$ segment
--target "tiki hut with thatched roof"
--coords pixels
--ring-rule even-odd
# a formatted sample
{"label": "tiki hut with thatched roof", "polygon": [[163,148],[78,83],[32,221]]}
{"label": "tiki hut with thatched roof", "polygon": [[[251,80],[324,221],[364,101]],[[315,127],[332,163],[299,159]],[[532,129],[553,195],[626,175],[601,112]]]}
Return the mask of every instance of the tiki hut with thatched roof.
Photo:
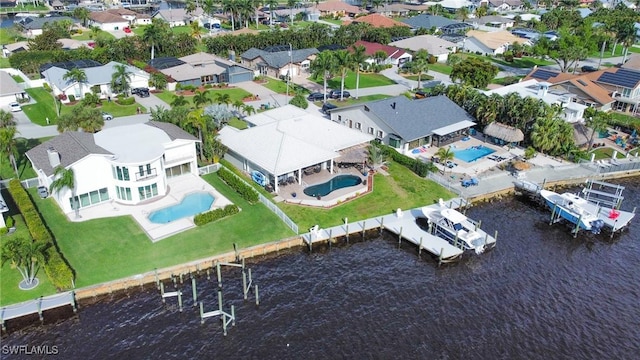
{"label": "tiki hut with thatched roof", "polygon": [[498,122],[491,122],[484,130],[484,135],[492,138],[494,143],[502,145],[507,144],[517,145],[519,142],[524,140],[524,135],[521,130]]}

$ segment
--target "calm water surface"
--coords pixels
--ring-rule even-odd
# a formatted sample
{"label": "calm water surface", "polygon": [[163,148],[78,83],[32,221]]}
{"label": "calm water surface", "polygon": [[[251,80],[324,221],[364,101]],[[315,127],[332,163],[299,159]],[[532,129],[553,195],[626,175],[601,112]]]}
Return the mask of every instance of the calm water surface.
{"label": "calm water surface", "polygon": [[[468,258],[455,265],[440,267],[426,254],[419,259],[415,248],[404,242],[399,250],[395,237],[384,235],[374,239],[307,253],[295,250],[249,264],[260,287],[261,305],[242,301],[241,272],[234,268],[223,272],[225,307],[236,306],[237,323],[224,338],[219,320],[209,319],[201,326],[196,308],[192,307],[190,286],[184,285],[185,310],[180,314],[174,298],[163,305],[156,288],[106,298],[81,308],[77,317],[55,323],[15,330],[3,339],[2,345],[56,346],[63,359],[115,358],[126,359],[159,358],[376,359],[640,359],[640,274],[640,243],[638,219],[634,220],[629,230],[611,240],[604,234],[597,236],[585,233],[574,239],[565,225],[548,226],[549,212],[517,198],[474,207],[467,214],[482,220],[485,230],[499,230],[497,249],[481,256]],[[198,280],[199,293],[207,311],[217,307],[214,282],[203,277]],[[624,210],[640,204],[640,179],[622,181],[626,187]]]}

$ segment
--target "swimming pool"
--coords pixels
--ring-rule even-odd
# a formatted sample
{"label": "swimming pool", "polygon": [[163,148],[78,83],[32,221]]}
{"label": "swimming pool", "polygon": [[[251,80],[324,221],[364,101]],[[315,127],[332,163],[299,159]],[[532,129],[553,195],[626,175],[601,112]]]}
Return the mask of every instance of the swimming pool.
{"label": "swimming pool", "polygon": [[477,160],[483,157],[495,152],[495,150],[482,145],[474,146],[464,149],[460,149],[450,148],[454,154],[455,158],[459,159],[466,162],[472,162]]}
{"label": "swimming pool", "polygon": [[362,183],[362,179],[358,176],[352,175],[338,175],[327,182],[310,186],[304,189],[304,193],[309,196],[325,196],[335,190],[358,185]]}
{"label": "swimming pool", "polygon": [[215,199],[212,195],[206,192],[197,192],[185,196],[179,204],[174,205],[154,211],[148,215],[148,219],[153,223],[164,224],[186,217],[192,216],[205,211],[209,210]]}

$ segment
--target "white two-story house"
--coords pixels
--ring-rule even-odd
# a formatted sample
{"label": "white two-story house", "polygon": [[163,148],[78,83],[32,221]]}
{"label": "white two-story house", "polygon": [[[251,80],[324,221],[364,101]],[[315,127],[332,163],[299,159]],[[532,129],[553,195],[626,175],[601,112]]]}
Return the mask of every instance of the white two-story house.
{"label": "white two-story house", "polygon": [[166,195],[169,191],[168,182],[170,178],[189,174],[198,175],[197,167],[196,138],[171,123],[152,122],[113,127],[94,134],[74,131],[65,132],[29,150],[26,154],[38,176],[40,185],[50,188],[51,184],[55,179],[54,172],[57,167],[74,170],[75,185],[73,189],[65,188],[56,193],[51,194],[65,213],[70,213],[77,208],[84,208],[109,201],[130,205],[153,201]]}

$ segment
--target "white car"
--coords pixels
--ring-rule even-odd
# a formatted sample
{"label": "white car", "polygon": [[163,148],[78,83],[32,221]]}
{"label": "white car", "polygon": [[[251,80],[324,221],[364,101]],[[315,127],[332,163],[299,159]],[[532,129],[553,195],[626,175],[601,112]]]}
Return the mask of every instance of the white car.
{"label": "white car", "polygon": [[11,112],[18,112],[22,110],[20,104],[16,102],[12,102],[14,103],[10,103],[9,105]]}

